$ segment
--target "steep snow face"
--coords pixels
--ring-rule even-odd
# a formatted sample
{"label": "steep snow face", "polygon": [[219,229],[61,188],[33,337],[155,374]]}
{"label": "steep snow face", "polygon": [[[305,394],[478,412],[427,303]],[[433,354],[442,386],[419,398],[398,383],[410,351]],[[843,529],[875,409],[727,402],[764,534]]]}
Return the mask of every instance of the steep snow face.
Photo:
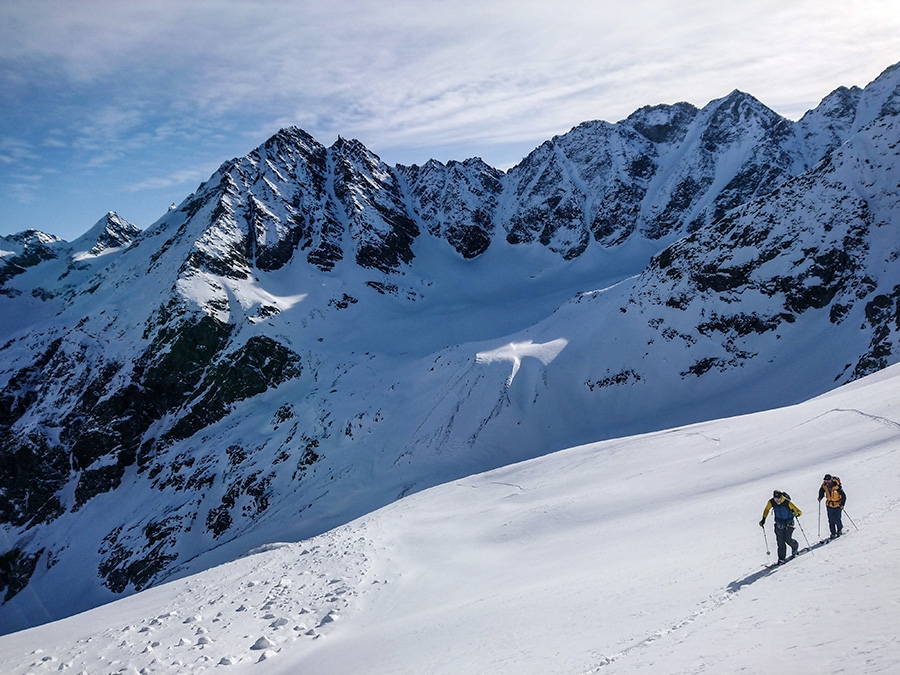
{"label": "steep snow face", "polygon": [[853,132],[862,91],[859,87],[840,87],[830,94],[814,109],[806,113],[797,123],[798,133],[808,149],[808,156],[812,165],[826,156],[845,141]]}
{"label": "steep snow face", "polygon": [[83,235],[72,243],[73,257],[77,260],[81,261],[93,256],[107,255],[126,248],[131,245],[141,232],[140,228],[122,218],[114,212],[109,212],[105,217],[101,219]]}
{"label": "steep snow face", "polygon": [[[239,280],[249,279],[252,269],[275,270],[287,264],[297,251],[307,251],[306,261],[321,269],[331,269],[342,254],[344,223],[328,179],[328,150],[300,129],[290,128],[281,131],[247,157],[227,162],[175,212],[167,215],[157,228],[178,233],[195,247],[184,271],[198,270]],[[179,216],[197,229],[184,233],[174,228]]]}
{"label": "steep snow face", "polygon": [[510,243],[538,241],[569,260],[583,254],[592,239],[605,246],[615,246],[636,235],[654,240],[669,240],[714,221],[733,207],[771,191],[776,185],[807,168],[804,151],[791,123],[773,112],[752,97],[737,91],[698,110],[687,104],[642,109],[617,125],[600,122],[586,123],[544,144],[509,172],[509,205],[502,215]]}
{"label": "steep snow face", "polygon": [[417,222],[408,213],[400,185],[395,175],[384,163],[357,141],[346,142],[340,139],[332,149],[334,168],[334,190],[346,213],[349,231],[355,245],[356,262],[360,267],[378,270],[386,273],[397,270],[401,264],[407,264],[413,259],[412,244],[420,233]]}
{"label": "steep snow face", "polygon": [[107,249],[28,233],[4,243],[3,301],[17,319],[0,347],[0,459],[0,515],[3,531],[0,620],[19,627],[46,618],[32,602],[78,584],[80,593],[50,610],[60,616],[217,564],[271,541],[307,538],[434,484],[578,444],[792,403],[897,361],[898,69],[890,69],[862,92],[841,146],[803,174],[812,152],[797,128],[738,91],[699,110],[685,104],[642,109],[619,124],[587,123],[546,143],[504,175],[478,161],[391,168],[355,140],[323,146],[297,128],[284,129],[246,157],[228,161],[194,193],[135,238],[111,217],[99,227]]}
{"label": "steep snow face", "polygon": [[[716,356],[706,356],[689,369],[731,368],[759,355],[759,350],[750,346],[763,332],[779,335],[798,321],[806,334],[823,334],[845,323],[863,330],[848,332],[847,338],[857,341],[858,358],[846,361],[837,354],[817,354],[820,376],[839,382],[873,372],[897,359],[897,291],[900,275],[896,261],[900,251],[896,215],[900,202],[900,170],[896,150],[900,119],[895,115],[880,118],[860,130],[814,170],[779,187],[765,199],[753,201],[658,255],[638,283],[637,298],[651,306],[672,308],[661,325],[677,328],[680,314],[706,338],[721,342],[722,350]],[[704,316],[703,323],[696,324],[696,316]]]}

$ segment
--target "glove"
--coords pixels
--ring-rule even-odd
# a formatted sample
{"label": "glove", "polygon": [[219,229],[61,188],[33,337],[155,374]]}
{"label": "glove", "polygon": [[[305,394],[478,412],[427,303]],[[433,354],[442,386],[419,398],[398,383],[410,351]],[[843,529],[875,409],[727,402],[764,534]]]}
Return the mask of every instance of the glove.
{"label": "glove", "polygon": [[765,521],[765,519],[759,521],[759,525],[760,527],[764,527]]}

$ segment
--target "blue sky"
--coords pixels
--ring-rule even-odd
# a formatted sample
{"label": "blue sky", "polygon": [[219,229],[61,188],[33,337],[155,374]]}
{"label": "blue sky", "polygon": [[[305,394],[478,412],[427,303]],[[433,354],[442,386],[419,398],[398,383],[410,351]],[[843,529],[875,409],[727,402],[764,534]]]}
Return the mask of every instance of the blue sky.
{"label": "blue sky", "polygon": [[865,85],[900,58],[900,4],[894,0],[746,0],[742,3],[707,0],[392,0],[285,1],[281,0],[2,0],[0,10],[0,236],[34,227],[73,240],[111,209],[144,228],[196,189],[225,160],[246,154],[283,126],[298,125],[327,146],[340,136],[357,138],[389,164],[481,157],[494,166],[507,169],[543,141],[586,120],[618,121],[643,105],[687,101],[701,106],[736,89],[747,91],[783,115],[796,119],[839,85]]}

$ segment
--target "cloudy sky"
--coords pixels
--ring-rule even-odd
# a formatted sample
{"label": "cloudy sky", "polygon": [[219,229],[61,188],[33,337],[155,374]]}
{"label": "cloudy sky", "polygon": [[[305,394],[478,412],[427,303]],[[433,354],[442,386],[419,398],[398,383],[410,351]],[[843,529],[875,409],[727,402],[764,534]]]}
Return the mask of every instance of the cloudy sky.
{"label": "cloudy sky", "polygon": [[328,146],[339,136],[358,139],[387,162],[408,164],[479,156],[496,167],[507,169],[544,140],[587,120],[618,121],[643,105],[687,101],[699,106],[741,88],[782,114],[795,120],[839,85],[865,85],[900,58],[900,2],[893,0],[393,0],[1,0],[0,15],[0,236],[33,227],[72,240],[111,209],[144,228],[157,219],[172,202],[181,202],[226,159],[247,154],[283,126],[298,125]]}

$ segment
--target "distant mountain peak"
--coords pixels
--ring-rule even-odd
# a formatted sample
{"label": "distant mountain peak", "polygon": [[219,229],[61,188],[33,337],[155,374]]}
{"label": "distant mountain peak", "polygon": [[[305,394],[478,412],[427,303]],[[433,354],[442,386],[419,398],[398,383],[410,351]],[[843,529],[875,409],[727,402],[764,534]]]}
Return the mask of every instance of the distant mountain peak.
{"label": "distant mountain peak", "polygon": [[28,245],[46,245],[64,241],[55,235],[44,232],[33,228],[30,228],[23,231],[3,237],[8,241]]}
{"label": "distant mountain peak", "polygon": [[129,246],[141,234],[141,229],[136,225],[124,219],[114,211],[110,211],[83,235],[72,243],[76,250],[86,247],[91,255],[100,255],[104,252]]}

